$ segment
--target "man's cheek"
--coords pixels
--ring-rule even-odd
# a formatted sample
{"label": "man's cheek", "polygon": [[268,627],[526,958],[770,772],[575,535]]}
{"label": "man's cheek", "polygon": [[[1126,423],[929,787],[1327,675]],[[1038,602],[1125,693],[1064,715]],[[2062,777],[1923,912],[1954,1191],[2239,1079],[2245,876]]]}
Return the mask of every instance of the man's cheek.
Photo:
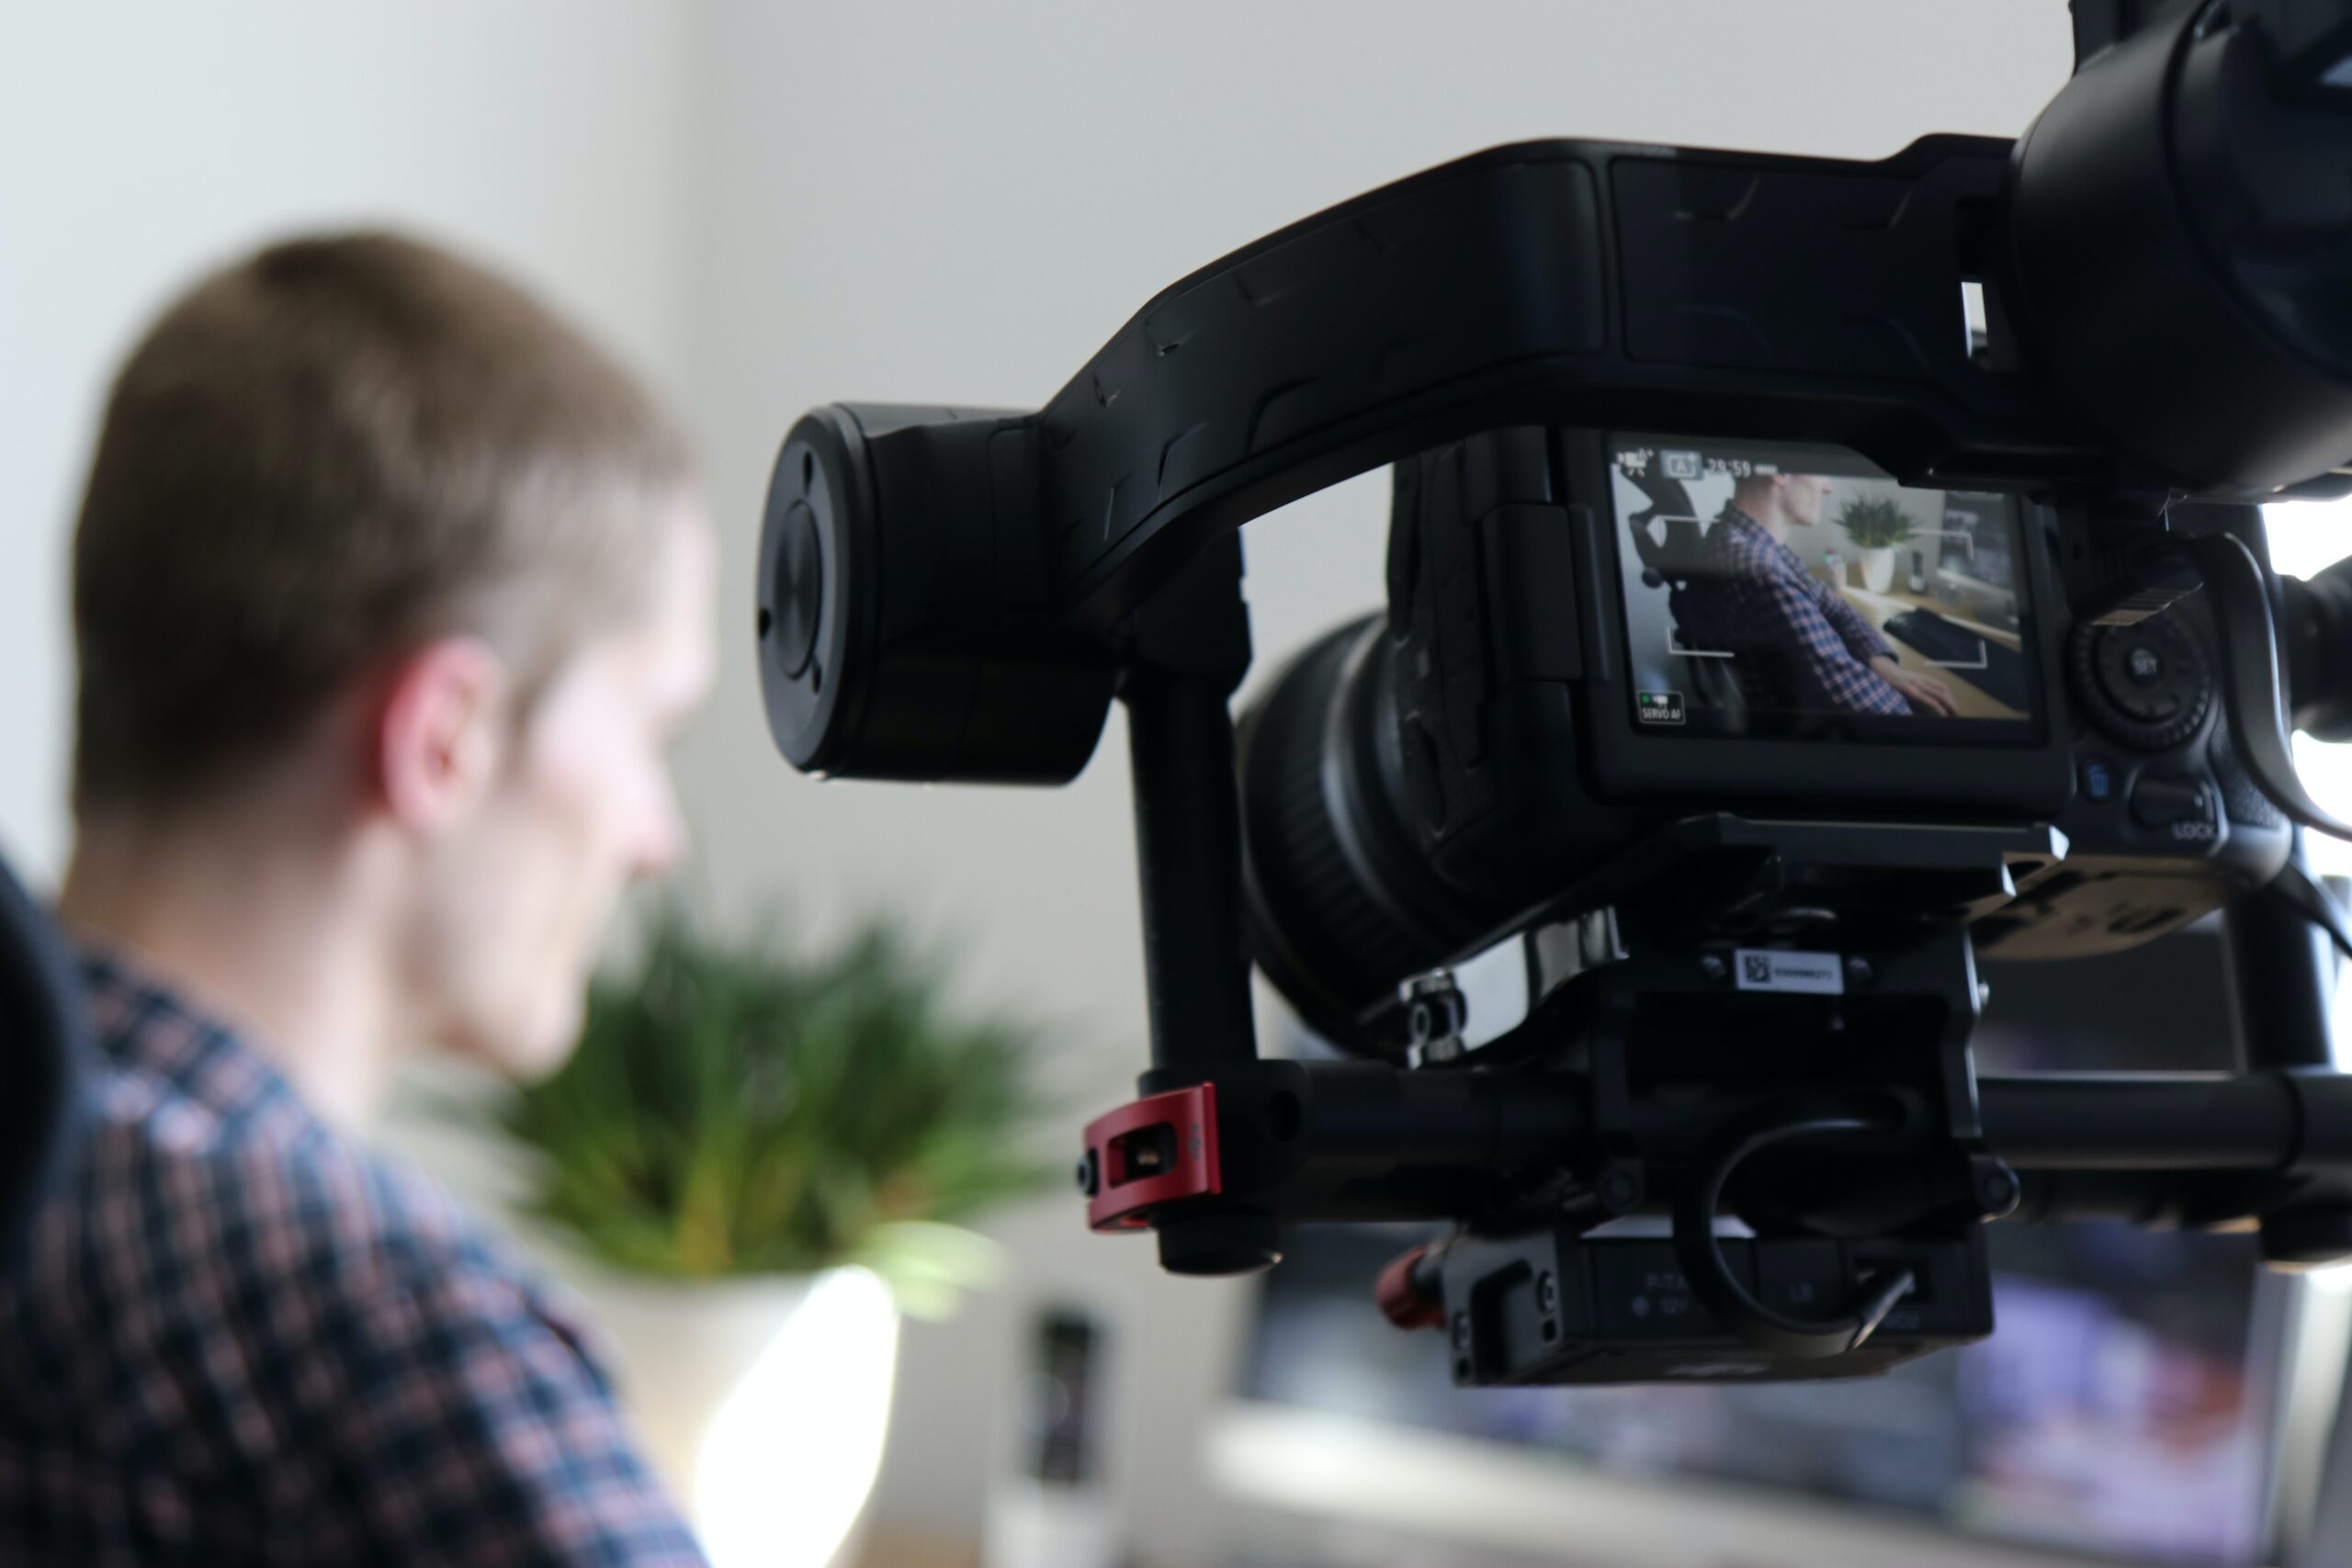
{"label": "man's cheek", "polygon": [[602,797],[613,792],[617,777],[616,750],[601,728],[582,715],[575,722],[550,727],[533,751],[533,807],[548,829],[571,840],[573,853],[585,852],[597,833]]}

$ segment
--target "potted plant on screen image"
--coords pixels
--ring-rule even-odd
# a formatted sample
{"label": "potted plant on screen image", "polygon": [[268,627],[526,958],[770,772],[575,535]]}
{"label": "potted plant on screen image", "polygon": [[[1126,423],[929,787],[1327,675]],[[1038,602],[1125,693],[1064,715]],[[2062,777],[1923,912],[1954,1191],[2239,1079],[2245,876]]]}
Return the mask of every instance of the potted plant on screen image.
{"label": "potted plant on screen image", "polygon": [[883,922],[870,919],[824,956],[796,956],[774,941],[730,942],[703,931],[673,907],[658,919],[639,964],[593,986],[578,1051],[552,1077],[510,1091],[491,1113],[528,1158],[526,1222],[587,1266],[564,1268],[618,1345],[618,1378],[651,1460],[688,1513],[717,1568],[844,1562],[881,1461],[901,1312],[940,1316],[989,1271],[993,1246],[961,1224],[987,1206],[1035,1190],[1047,1171],[1030,1153],[1041,1111],[1031,1090],[1037,1032],[1011,1019],[973,1014],[949,1000],[945,962]]}
{"label": "potted plant on screen image", "polygon": [[1837,524],[1848,534],[1859,553],[1863,570],[1864,585],[1871,592],[1886,593],[1894,583],[1897,548],[1914,537],[1915,525],[1907,513],[1894,500],[1883,497],[1860,497],[1848,501],[1838,513]]}

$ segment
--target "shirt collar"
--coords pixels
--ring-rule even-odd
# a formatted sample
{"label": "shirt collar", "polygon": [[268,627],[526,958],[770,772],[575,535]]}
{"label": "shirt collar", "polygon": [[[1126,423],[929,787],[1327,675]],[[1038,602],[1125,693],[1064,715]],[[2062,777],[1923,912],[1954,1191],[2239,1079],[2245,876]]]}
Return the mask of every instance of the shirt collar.
{"label": "shirt collar", "polygon": [[1729,526],[1742,533],[1743,537],[1749,537],[1754,547],[1764,549],[1770,557],[1787,570],[1804,575],[1805,570],[1803,561],[1791,547],[1735,502],[1727,502],[1718,519],[1718,526]]}
{"label": "shirt collar", "polygon": [[141,955],[119,946],[77,936],[74,943],[90,1002],[97,1045],[103,1056],[118,1066],[159,1079],[171,1089],[226,1117],[276,1111],[315,1120],[281,1071],[244,1040],[234,1027],[187,1000],[183,991],[155,972]]}

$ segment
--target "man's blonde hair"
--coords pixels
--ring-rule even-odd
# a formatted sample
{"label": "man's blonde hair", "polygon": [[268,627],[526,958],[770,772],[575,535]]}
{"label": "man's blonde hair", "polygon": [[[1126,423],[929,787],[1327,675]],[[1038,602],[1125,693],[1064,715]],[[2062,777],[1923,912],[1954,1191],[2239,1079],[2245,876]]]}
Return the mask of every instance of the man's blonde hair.
{"label": "man's blonde hair", "polygon": [[222,786],[284,747],[353,682],[406,650],[449,634],[485,637],[530,693],[581,644],[628,614],[666,510],[693,480],[686,444],[642,387],[587,338],[513,285],[443,251],[392,234],[365,233],[277,243],[207,277],[166,310],[131,354],[113,384],[74,540],[74,613],[80,672],[72,795],[76,810],[164,807]]}

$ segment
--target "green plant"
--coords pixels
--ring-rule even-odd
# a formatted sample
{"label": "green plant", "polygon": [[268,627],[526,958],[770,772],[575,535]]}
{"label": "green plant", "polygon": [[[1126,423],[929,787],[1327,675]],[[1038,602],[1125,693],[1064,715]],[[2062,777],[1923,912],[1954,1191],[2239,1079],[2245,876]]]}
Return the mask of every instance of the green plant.
{"label": "green plant", "polygon": [[1034,1190],[1047,1171],[1029,1152],[1039,1108],[1030,1088],[1036,1032],[1008,1018],[970,1015],[945,998],[946,964],[879,920],[868,921],[828,956],[794,957],[774,942],[729,942],[701,931],[674,906],[661,916],[636,972],[593,985],[577,1052],[549,1078],[512,1091],[494,1113],[499,1125],[537,1159],[528,1211],[605,1263],[636,1273],[684,1278],[811,1271],[853,1261],[875,1269],[914,1313],[944,1312],[985,1267],[989,1245],[957,1224],[988,1205]]}
{"label": "green plant", "polygon": [[1916,527],[1909,514],[1894,501],[1883,497],[1859,497],[1845,502],[1836,520],[1859,549],[1898,547],[1913,538]]}

